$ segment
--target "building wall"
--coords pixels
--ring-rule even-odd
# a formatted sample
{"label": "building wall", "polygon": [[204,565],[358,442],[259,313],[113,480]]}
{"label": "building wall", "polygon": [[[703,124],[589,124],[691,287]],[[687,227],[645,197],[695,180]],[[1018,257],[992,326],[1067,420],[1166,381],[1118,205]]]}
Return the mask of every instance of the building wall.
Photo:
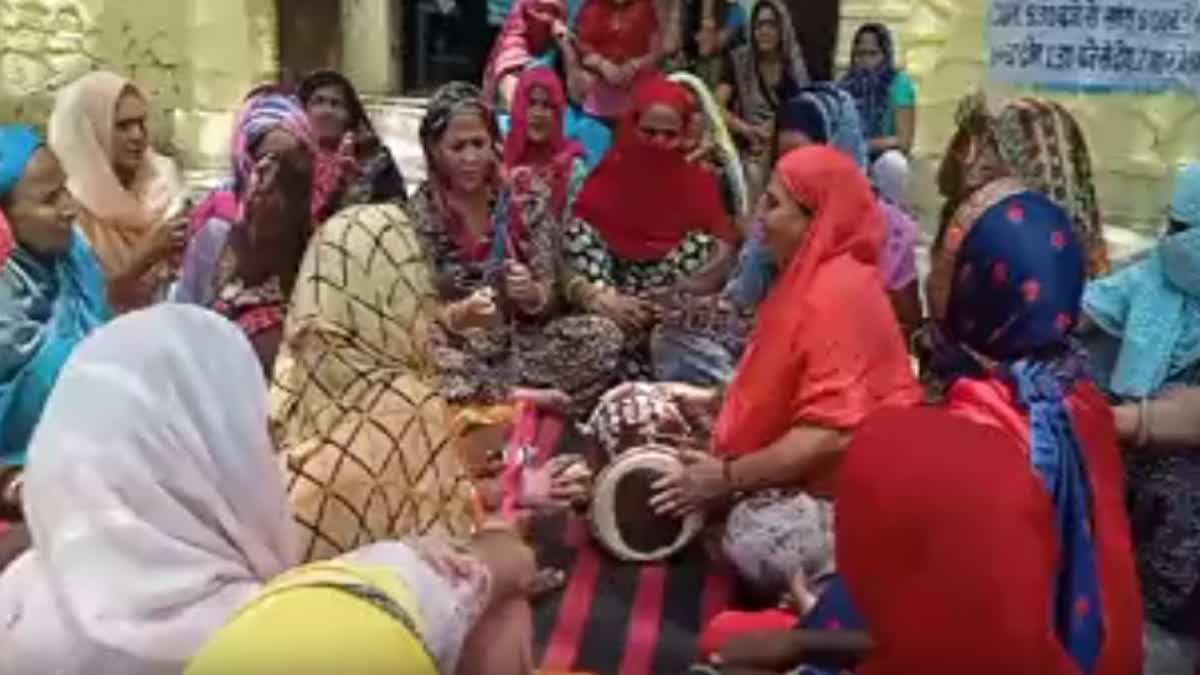
{"label": "building wall", "polygon": [[43,127],[52,107],[54,92],[80,75],[94,69],[110,69],[136,80],[152,96],[154,145],[175,156],[187,167],[214,168],[224,166],[232,111],[252,84],[275,76],[276,58],[275,0],[0,0],[0,121],[24,120]]}
{"label": "building wall", "polygon": [[[1065,105],[1077,116],[1089,141],[1105,224],[1150,233],[1160,225],[1170,192],[1172,173],[1179,162],[1200,157],[1200,95],[1182,93],[1155,95],[1102,94],[1045,94]],[[919,86],[917,150],[918,168],[913,195],[928,223],[936,211],[938,200],[932,179],[936,164],[954,130],[953,117],[960,96],[984,82],[986,75],[986,15],[990,0],[843,0],[843,25],[840,36],[842,64],[846,63],[853,30],[865,20],[881,20],[894,28],[900,44],[902,59]],[[989,84],[986,89],[995,100],[1027,92],[1008,86]]]}

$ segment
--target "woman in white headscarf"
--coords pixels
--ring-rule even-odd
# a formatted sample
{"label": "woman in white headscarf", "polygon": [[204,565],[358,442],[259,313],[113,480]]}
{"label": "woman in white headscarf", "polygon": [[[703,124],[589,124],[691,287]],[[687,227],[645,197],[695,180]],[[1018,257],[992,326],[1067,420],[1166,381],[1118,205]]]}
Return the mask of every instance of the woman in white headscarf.
{"label": "woman in white headscarf", "polygon": [[[267,429],[267,390],[253,349],[237,327],[214,313],[192,306],[167,304],[126,315],[97,331],[77,348],[62,372],[30,447],[23,502],[34,546],[0,576],[0,671],[8,675],[118,673],[125,675],[177,675],[219,629],[263,592],[264,585],[299,563],[296,531]],[[521,569],[494,567],[486,557],[461,556],[450,573],[443,550],[423,542],[385,542],[330,563],[340,573],[385,579],[382,598],[396,585],[408,589],[402,604],[416,623],[408,629],[440,671],[453,672],[468,635],[488,633],[486,620],[523,601],[521,575],[533,573],[532,555]],[[528,641],[511,629],[491,643],[518,655]],[[304,588],[305,567],[286,576],[290,588]]]}

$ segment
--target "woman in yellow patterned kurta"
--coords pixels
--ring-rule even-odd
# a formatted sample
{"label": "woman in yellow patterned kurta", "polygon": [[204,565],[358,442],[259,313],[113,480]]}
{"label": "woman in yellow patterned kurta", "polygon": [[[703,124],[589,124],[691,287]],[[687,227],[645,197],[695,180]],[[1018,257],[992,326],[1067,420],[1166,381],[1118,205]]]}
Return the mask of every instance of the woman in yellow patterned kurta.
{"label": "woman in yellow patterned kurta", "polygon": [[470,477],[448,437],[446,405],[436,390],[436,375],[428,348],[431,333],[439,330],[436,297],[422,253],[406,214],[394,204],[346,208],[326,223],[313,238],[298,275],[276,364],[271,404],[272,431],[283,458],[296,520],[305,528],[305,559],[327,558],[379,539],[422,534],[466,535],[474,525],[476,514]]}

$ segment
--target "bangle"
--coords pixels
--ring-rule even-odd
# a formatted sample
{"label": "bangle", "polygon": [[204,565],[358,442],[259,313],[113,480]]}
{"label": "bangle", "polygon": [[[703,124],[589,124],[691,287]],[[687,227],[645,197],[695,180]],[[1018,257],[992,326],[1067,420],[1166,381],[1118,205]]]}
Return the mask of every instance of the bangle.
{"label": "bangle", "polygon": [[1148,398],[1140,398],[1138,406],[1138,418],[1136,438],[1135,444],[1139,448],[1144,448],[1150,443],[1150,402]]}

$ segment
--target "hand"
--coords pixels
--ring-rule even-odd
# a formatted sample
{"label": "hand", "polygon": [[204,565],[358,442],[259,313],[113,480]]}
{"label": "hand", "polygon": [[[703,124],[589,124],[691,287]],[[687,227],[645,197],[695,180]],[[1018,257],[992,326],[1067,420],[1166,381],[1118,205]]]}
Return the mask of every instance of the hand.
{"label": "hand", "polygon": [[456,582],[472,580],[480,575],[481,567],[480,562],[468,554],[458,550],[441,540],[430,537],[422,537],[411,542],[411,548],[437,573],[441,576]]}
{"label": "hand", "polygon": [[529,268],[518,262],[511,260],[506,260],[504,269],[506,292],[511,298],[523,308],[528,309],[538,308],[544,301],[542,290],[535,282]]}
{"label": "hand", "polygon": [[658,384],[659,389],[677,404],[681,408],[710,411],[718,407],[721,402],[718,398],[718,389],[702,387],[685,383],[667,382]]}
{"label": "hand", "polygon": [[537,509],[553,509],[564,508],[586,499],[588,495],[592,476],[579,455],[560,455],[550,459],[540,467],[525,469],[522,478],[522,492],[519,501],[522,506]]}
{"label": "hand", "polygon": [[490,288],[482,288],[455,304],[453,312],[455,328],[460,330],[474,328],[488,328],[496,325],[499,320],[499,312],[494,299],[494,291]]}
{"label": "hand", "polygon": [[355,135],[352,131],[347,131],[343,136],[340,142],[337,153],[338,164],[343,173],[343,179],[357,170],[357,141]]}
{"label": "hand", "polygon": [[771,139],[771,130],[769,125],[764,124],[762,125],[748,125],[747,134],[749,140],[757,155],[769,147]]}
{"label": "hand", "polygon": [[657,312],[652,304],[631,296],[623,294],[611,289],[607,289],[599,294],[593,302],[592,310],[611,319],[627,330],[635,330],[646,326],[653,321]]}
{"label": "hand", "polygon": [[143,242],[144,252],[146,256],[155,261],[182,255],[188,243],[188,234],[189,222],[187,216],[181,216],[159,227],[155,228],[145,235]]}
{"label": "hand", "polygon": [[714,150],[716,146],[711,139],[705,137],[687,156],[687,161],[691,163],[705,163]]}
{"label": "hand", "polygon": [[622,81],[623,73],[622,68],[605,59],[598,59],[599,61],[596,69],[604,80],[608,83],[615,86],[622,86]]}
{"label": "hand", "polygon": [[678,473],[662,477],[652,486],[656,493],[650,500],[650,505],[658,514],[681,517],[699,509],[705,505],[728,494],[729,486],[725,477],[725,468],[722,460],[708,453],[694,450],[682,450],[679,454],[685,465]]}

